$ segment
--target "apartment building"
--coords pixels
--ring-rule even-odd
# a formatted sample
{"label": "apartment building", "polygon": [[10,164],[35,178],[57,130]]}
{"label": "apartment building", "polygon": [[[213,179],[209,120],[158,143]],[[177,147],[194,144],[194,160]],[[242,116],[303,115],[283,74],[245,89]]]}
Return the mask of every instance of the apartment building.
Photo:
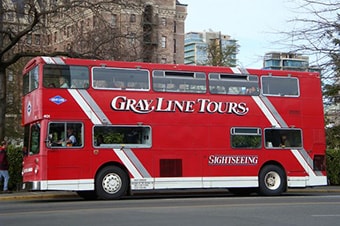
{"label": "apartment building", "polygon": [[286,52],[269,52],[265,54],[263,62],[263,69],[284,70],[307,71],[309,70],[309,57],[301,54]]}
{"label": "apartment building", "polygon": [[[185,34],[184,49],[184,63],[191,65],[203,65],[207,64],[209,55],[208,51],[208,47],[210,43],[215,43],[215,47],[216,46],[220,47],[222,51],[228,46],[233,46],[237,45],[237,40],[233,39],[229,35],[221,34],[221,32],[209,31],[205,31],[201,32],[190,32]],[[236,66],[236,53],[231,58],[231,64]]]}

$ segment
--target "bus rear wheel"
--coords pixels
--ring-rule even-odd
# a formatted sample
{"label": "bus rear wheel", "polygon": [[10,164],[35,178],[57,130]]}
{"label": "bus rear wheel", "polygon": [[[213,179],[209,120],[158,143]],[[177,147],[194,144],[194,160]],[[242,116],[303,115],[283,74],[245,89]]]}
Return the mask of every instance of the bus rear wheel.
{"label": "bus rear wheel", "polygon": [[96,190],[97,196],[101,199],[118,199],[125,195],[126,195],[128,187],[128,177],[124,170],[116,166],[108,166],[101,169],[96,178]]}
{"label": "bus rear wheel", "polygon": [[259,194],[267,196],[274,196],[279,195],[285,191],[286,187],[286,178],[284,170],[280,167],[276,165],[266,165],[268,166],[264,166],[259,175]]}

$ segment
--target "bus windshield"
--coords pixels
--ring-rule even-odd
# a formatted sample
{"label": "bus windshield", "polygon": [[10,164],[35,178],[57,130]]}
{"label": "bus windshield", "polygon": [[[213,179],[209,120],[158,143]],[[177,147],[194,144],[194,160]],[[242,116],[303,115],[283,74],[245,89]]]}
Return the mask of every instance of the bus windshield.
{"label": "bus windshield", "polygon": [[47,88],[79,88],[84,89],[88,88],[89,84],[89,71],[87,67],[81,66],[58,65],[54,65],[46,64],[43,68],[43,86]]}

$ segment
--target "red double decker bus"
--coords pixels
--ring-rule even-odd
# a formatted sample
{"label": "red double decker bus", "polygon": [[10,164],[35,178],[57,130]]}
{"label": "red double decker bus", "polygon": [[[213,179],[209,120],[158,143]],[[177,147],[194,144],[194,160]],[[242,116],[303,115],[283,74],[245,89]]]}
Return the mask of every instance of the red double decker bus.
{"label": "red double decker bus", "polygon": [[122,62],[54,57],[35,57],[25,67],[23,73],[23,125],[25,129],[24,145],[27,152],[23,164],[24,188],[34,190],[65,190],[76,191],[85,198],[116,199],[135,191],[167,189],[193,189],[226,188],[235,194],[256,192],[262,195],[279,195],[290,187],[302,187],[326,185],[324,119],[320,77],[318,73],[291,71],[280,71],[201,66],[174,65],[134,62]]}

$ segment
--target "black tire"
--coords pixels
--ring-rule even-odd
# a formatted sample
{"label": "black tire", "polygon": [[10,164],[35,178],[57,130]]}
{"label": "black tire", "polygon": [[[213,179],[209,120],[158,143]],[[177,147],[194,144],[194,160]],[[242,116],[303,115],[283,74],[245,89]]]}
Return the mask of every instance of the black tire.
{"label": "black tire", "polygon": [[264,166],[259,175],[259,193],[260,195],[271,196],[276,196],[282,194],[286,189],[286,184],[287,184],[286,180],[286,176],[284,171],[281,167],[274,165],[266,165],[268,166]]}
{"label": "black tire", "polygon": [[77,194],[82,198],[86,200],[93,200],[97,199],[97,195],[95,191],[77,191]]}
{"label": "black tire", "polygon": [[228,188],[229,192],[235,195],[243,196],[245,195],[249,195],[255,192],[256,192],[256,188]]}
{"label": "black tire", "polygon": [[96,193],[98,197],[98,198],[103,199],[113,200],[114,199],[118,199],[125,195],[126,195],[128,187],[128,177],[124,170],[116,166],[107,166],[100,170],[100,171],[97,175],[95,184],[96,186]]}

